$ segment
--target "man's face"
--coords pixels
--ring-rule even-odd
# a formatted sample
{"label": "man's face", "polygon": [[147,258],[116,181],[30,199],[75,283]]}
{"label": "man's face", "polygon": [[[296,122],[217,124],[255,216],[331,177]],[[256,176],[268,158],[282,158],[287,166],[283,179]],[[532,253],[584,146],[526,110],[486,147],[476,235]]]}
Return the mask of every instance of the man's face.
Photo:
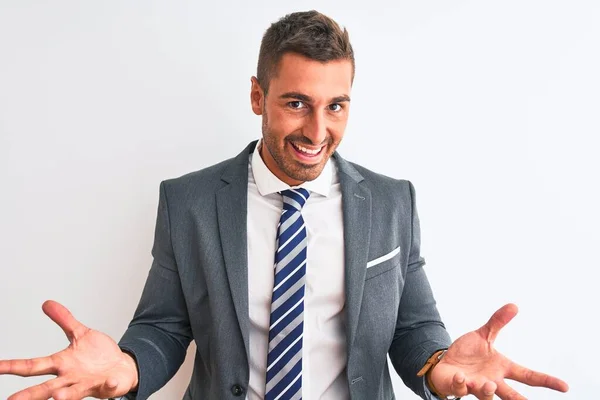
{"label": "man's face", "polygon": [[350,97],[353,70],[351,62],[347,60],[337,60],[324,63],[306,58],[293,52],[283,55],[278,67],[278,72],[270,81],[266,97],[256,78],[252,78],[251,98],[253,111],[258,115],[262,115],[262,125],[263,143],[260,153],[268,168],[281,180],[292,186],[316,179],[320,174],[328,160],[342,140],[349,115]]}

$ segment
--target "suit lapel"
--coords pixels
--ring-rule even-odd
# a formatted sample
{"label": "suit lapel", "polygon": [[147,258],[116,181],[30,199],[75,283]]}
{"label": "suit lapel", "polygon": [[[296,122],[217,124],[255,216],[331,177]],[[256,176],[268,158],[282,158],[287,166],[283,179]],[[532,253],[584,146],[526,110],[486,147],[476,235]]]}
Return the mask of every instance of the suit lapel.
{"label": "suit lapel", "polygon": [[248,180],[248,158],[257,143],[253,142],[241,153],[234,159],[232,164],[220,178],[228,184],[220,189],[216,194],[217,212],[219,231],[227,275],[234,306],[245,347],[247,356],[249,349],[249,340],[248,335],[249,327],[248,278],[247,231],[247,202]]}
{"label": "suit lapel", "polygon": [[336,153],[335,156],[340,173],[340,180],[342,195],[342,203],[344,234],[345,258],[345,282],[347,327],[346,325],[347,343],[347,354],[350,355],[350,350],[354,341],[358,323],[363,294],[371,228],[371,192],[366,185],[360,183],[365,180],[355,168]]}

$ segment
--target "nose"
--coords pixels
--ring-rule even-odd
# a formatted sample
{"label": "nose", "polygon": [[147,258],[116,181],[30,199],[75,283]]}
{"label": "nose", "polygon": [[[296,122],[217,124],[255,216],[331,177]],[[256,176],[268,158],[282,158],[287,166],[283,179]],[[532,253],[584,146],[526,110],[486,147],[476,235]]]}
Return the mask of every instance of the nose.
{"label": "nose", "polygon": [[310,140],[313,145],[320,145],[326,140],[327,136],[328,127],[327,126],[327,121],[323,113],[317,112],[313,112],[303,129],[303,135]]}

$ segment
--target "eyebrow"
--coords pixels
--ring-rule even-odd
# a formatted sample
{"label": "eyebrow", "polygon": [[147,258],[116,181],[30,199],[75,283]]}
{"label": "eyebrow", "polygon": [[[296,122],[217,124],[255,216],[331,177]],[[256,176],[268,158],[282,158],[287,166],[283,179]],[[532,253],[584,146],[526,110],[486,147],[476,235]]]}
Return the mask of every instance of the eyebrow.
{"label": "eyebrow", "polygon": [[[279,97],[282,99],[293,99],[302,101],[310,103],[314,100],[310,96],[297,92],[286,92]],[[347,95],[340,95],[342,96],[337,96],[331,99],[330,103],[350,102],[351,98]]]}

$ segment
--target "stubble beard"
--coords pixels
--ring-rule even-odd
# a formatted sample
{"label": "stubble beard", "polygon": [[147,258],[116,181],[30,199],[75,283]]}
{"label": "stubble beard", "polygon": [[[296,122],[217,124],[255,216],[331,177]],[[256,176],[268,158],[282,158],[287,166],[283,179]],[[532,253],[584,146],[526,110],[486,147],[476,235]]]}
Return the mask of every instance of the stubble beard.
{"label": "stubble beard", "polygon": [[[270,132],[267,112],[263,109],[262,128],[263,144],[281,171],[293,180],[303,182],[315,180],[321,173],[331,154],[326,154],[320,163],[315,165],[306,165],[294,159],[288,154],[286,154],[284,148],[280,148],[277,142],[277,135]],[[308,144],[306,139],[300,134],[297,138],[297,142]],[[331,139],[328,142],[323,150],[329,152],[331,147]],[[288,141],[295,137],[289,134],[283,141]]]}

